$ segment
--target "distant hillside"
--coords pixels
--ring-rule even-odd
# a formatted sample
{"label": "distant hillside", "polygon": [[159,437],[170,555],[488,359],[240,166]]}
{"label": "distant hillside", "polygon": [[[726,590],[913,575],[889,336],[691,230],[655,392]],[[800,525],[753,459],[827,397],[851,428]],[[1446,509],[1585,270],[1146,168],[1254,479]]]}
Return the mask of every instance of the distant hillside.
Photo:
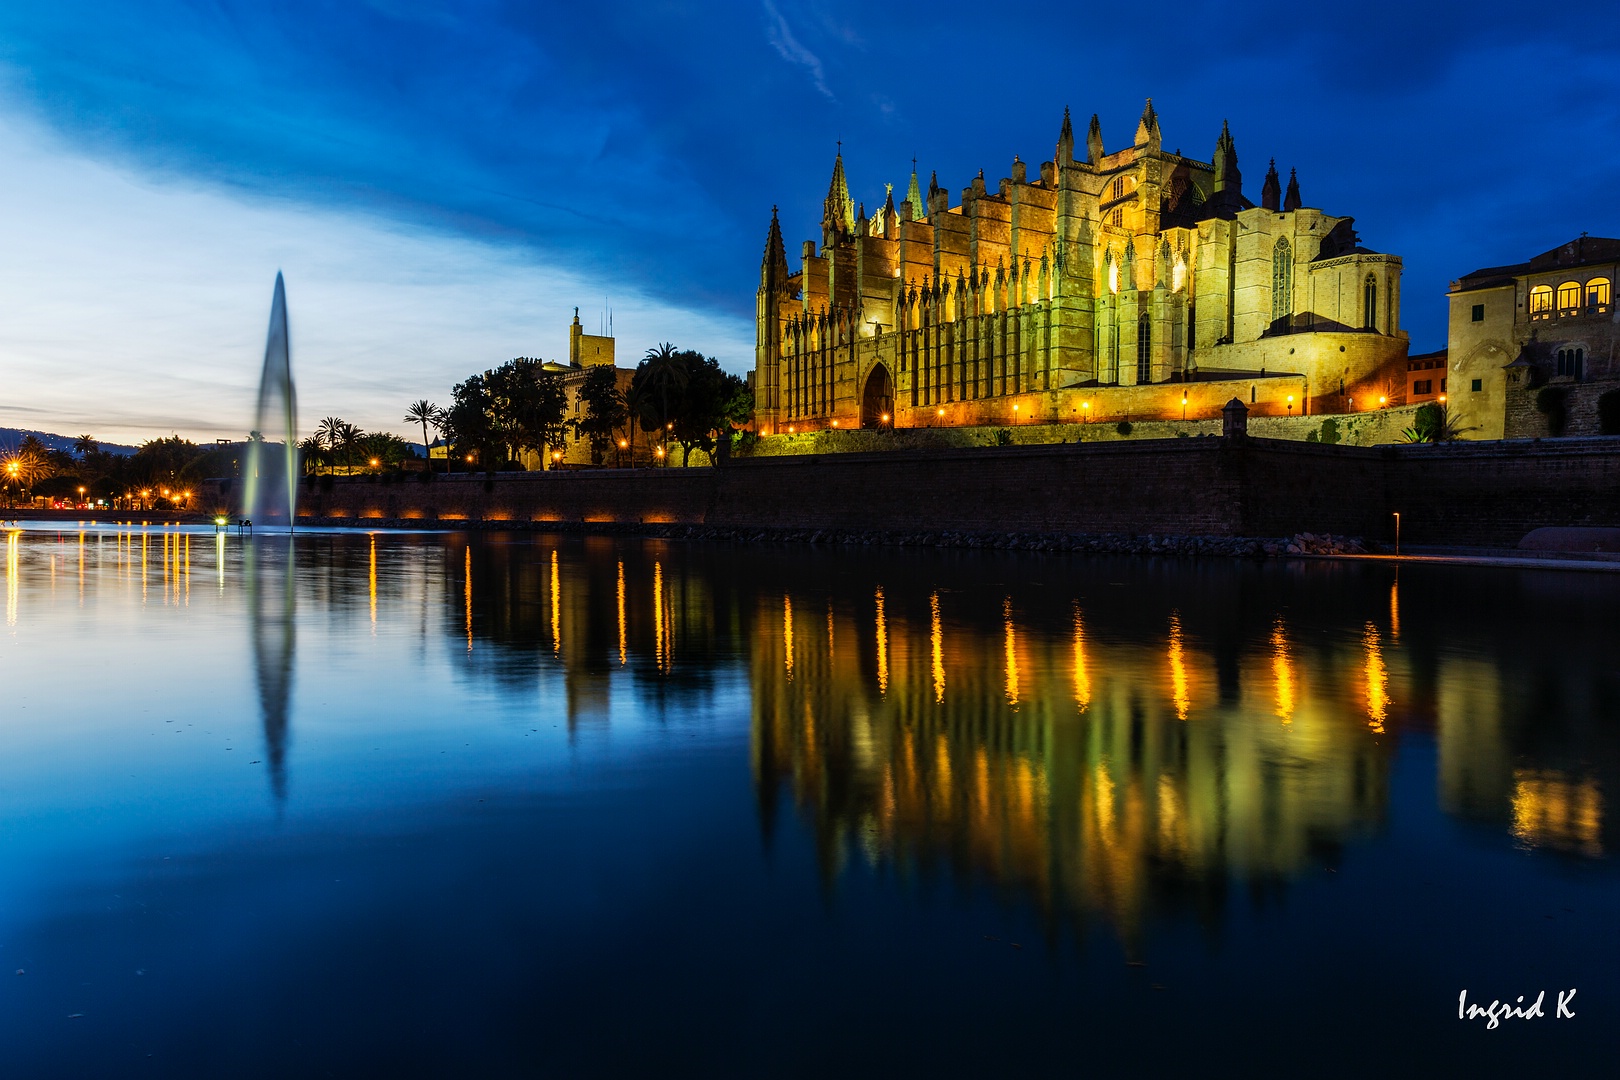
{"label": "distant hillside", "polygon": [[[34,436],[49,449],[73,452],[77,437],[23,429],[0,427],[0,452],[15,450],[24,438],[30,435]],[[138,447],[104,442],[98,442],[100,449],[109,453],[121,455],[133,455]]]}

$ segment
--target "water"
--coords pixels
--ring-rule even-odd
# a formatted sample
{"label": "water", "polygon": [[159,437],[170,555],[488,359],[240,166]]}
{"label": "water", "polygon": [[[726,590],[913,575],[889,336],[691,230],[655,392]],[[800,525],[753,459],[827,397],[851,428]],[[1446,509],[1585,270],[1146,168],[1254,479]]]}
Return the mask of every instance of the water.
{"label": "water", "polygon": [[[1620,581],[1603,575],[1318,563],[1282,565],[677,544],[624,539],[313,532],[296,536],[90,526],[8,532],[0,678],[0,1035],[8,1075],[988,1075],[1016,1069],[1068,1072],[1517,1075],[1589,1067],[1614,1055],[1619,895],[1614,864]],[[1490,1030],[1455,1018],[1459,991],[1480,1002],[1543,991],[1548,1018]],[[1555,993],[1573,988],[1576,1018],[1553,1020]]]}

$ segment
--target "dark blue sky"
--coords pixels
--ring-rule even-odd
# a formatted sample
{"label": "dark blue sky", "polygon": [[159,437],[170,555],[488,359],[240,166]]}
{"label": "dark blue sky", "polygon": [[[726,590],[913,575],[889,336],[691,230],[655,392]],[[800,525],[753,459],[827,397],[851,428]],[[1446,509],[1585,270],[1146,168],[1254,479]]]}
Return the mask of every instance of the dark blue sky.
{"label": "dark blue sky", "polygon": [[1257,198],[1267,159],[1298,170],[1306,204],[1355,217],[1366,245],[1405,257],[1403,319],[1417,351],[1443,346],[1448,280],[1479,266],[1520,260],[1578,234],[1617,235],[1613,194],[1620,179],[1620,35],[1602,10],[1557,12],[1522,3],[1185,3],[1160,7],[767,1],[596,4],[148,0],[9,0],[0,10],[0,83],[6,107],[87,156],[142,176],[207,187],[237,199],[356,216],[507,249],[578,275],[599,293],[635,293],[701,310],[745,333],[770,206],[780,203],[790,248],[814,235],[836,140],[842,139],[855,199],[881,203],[884,181],[903,185],[912,157],[956,192],[982,167],[993,185],[1017,153],[1033,164],[1050,157],[1065,104],[1082,119],[1099,112],[1110,151],[1130,139],[1145,97],[1153,97],[1168,146],[1208,160],[1223,118],[1231,120],[1250,197]]}

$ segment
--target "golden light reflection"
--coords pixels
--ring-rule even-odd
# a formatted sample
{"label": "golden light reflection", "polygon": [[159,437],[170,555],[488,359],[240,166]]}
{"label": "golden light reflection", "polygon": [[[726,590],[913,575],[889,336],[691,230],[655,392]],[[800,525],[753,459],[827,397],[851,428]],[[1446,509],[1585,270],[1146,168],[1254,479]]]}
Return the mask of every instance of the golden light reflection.
{"label": "golden light reflection", "polygon": [[1400,623],[1398,589],[1398,573],[1391,586],[1389,601],[1390,605],[1391,633],[1393,639],[1398,640],[1400,636]]}
{"label": "golden light reflection", "polygon": [[627,631],[626,608],[626,593],[624,565],[622,560],[617,562],[617,622],[619,655],[621,666],[625,665],[627,661]]}
{"label": "golden light reflection", "polygon": [[6,564],[7,597],[6,608],[6,620],[8,626],[14,627],[17,622],[19,587],[19,531],[13,530],[8,533]]}
{"label": "golden light reflection", "polygon": [[936,704],[943,704],[946,680],[943,658],[943,640],[939,596],[936,590],[930,597],[931,619],[931,665],[933,681],[934,697]]}
{"label": "golden light reflection", "polygon": [[659,671],[666,671],[665,609],[663,596],[664,582],[661,561],[655,561],[653,589],[654,597],[655,655],[655,664]]}
{"label": "golden light reflection", "polygon": [[1602,831],[1603,800],[1600,791],[1594,779],[1573,780],[1559,770],[1514,769],[1512,803],[1512,833],[1521,843],[1595,858],[1603,856]]}
{"label": "golden light reflection", "polygon": [[223,596],[225,584],[224,570],[225,548],[225,533],[216,531],[215,538],[217,580],[219,593]]}
{"label": "golden light reflection", "polygon": [[835,640],[835,618],[832,600],[829,596],[827,612],[828,658],[830,663],[836,659]]}
{"label": "golden light reflection", "polygon": [[879,694],[886,694],[889,680],[888,657],[888,631],[886,618],[884,593],[882,588],[878,587],[875,594],[876,606],[877,667]]}
{"label": "golden light reflection", "polygon": [[141,538],[142,542],[141,555],[141,583],[143,604],[147,602],[148,596],[148,559],[149,535],[143,524]]}
{"label": "golden light reflection", "polygon": [[1365,669],[1365,687],[1367,712],[1371,729],[1376,733],[1383,733],[1389,705],[1387,685],[1387,672],[1382,654],[1381,639],[1377,627],[1370,621],[1365,624],[1363,639],[1366,654]]}
{"label": "golden light reflection", "polygon": [[189,608],[189,597],[191,566],[191,536],[188,532],[184,538],[184,567],[185,603]]}
{"label": "golden light reflection", "polygon": [[464,550],[464,587],[465,629],[467,640],[467,650],[470,655],[473,649],[472,602],[473,595],[471,554],[469,543]]}
{"label": "golden light reflection", "polygon": [[78,538],[79,557],[78,562],[78,584],[79,604],[82,608],[84,602],[85,580],[85,532],[79,531]]}
{"label": "golden light reflection", "polygon": [[1086,662],[1083,617],[1078,601],[1073,604],[1073,677],[1075,699],[1078,710],[1083,713],[1089,709],[1092,691]]}
{"label": "golden light reflection", "polygon": [[377,563],[376,540],[375,534],[371,534],[369,538],[369,555],[368,578],[369,608],[371,632],[375,637],[377,624]]}
{"label": "golden light reflection", "polygon": [[783,634],[786,675],[788,680],[792,681],[794,660],[794,647],[793,616],[791,598],[788,594],[784,593],[783,600]]}
{"label": "golden light reflection", "polygon": [[1178,720],[1187,720],[1190,710],[1190,696],[1182,629],[1178,612],[1173,611],[1170,617],[1168,654],[1172,684],[1172,697]]}
{"label": "golden light reflection", "polygon": [[1016,634],[1012,614],[1012,601],[1009,596],[1003,603],[1005,664],[1005,693],[1009,704],[1016,706],[1020,700],[1019,676],[1016,649]]}
{"label": "golden light reflection", "polygon": [[551,553],[550,564],[550,627],[553,650],[554,654],[560,652],[560,600],[561,592],[560,579],[559,552],[554,548]]}
{"label": "golden light reflection", "polygon": [[1275,687],[1275,713],[1285,724],[1291,723],[1296,706],[1296,696],[1294,670],[1283,618],[1279,615],[1275,621],[1271,635],[1272,663]]}

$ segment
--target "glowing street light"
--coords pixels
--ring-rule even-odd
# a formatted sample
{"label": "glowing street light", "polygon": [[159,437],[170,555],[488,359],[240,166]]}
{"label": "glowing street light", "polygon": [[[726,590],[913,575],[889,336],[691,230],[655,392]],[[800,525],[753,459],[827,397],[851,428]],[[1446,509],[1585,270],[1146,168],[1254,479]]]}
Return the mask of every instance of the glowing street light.
{"label": "glowing street light", "polygon": [[1287,395],[1287,406],[1289,415],[1291,415],[1294,401],[1294,395]]}
{"label": "glowing street light", "polygon": [[1188,397],[1186,392],[1184,392],[1181,397],[1182,415],[1182,420],[1185,421],[1186,417],[1186,410],[1188,403]]}
{"label": "glowing street light", "polygon": [[1084,422],[1089,423],[1091,404],[1088,400],[1082,403]]}

